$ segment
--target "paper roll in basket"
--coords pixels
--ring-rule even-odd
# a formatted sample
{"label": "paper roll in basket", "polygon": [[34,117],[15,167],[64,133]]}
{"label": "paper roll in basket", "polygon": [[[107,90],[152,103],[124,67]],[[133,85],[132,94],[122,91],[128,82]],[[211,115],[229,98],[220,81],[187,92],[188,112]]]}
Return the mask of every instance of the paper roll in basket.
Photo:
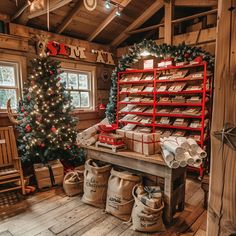
{"label": "paper roll in basket", "polygon": [[65,175],[63,183],[63,187],[66,194],[66,195],[70,196],[74,196],[78,194],[83,193],[83,189],[84,175],[84,170],[75,170],[70,172]]}

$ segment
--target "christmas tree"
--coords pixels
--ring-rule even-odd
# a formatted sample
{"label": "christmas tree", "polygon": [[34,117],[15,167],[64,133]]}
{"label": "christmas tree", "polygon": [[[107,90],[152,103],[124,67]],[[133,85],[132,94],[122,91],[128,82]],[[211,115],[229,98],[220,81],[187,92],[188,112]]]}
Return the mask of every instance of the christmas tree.
{"label": "christmas tree", "polygon": [[65,160],[68,164],[72,164],[76,165],[81,164],[84,160],[84,151],[76,146],[76,128],[78,120],[72,117],[70,113],[73,108],[70,104],[71,100],[69,93],[67,93],[59,75],[63,72],[60,69],[60,63],[52,60],[48,57],[41,57],[31,61],[31,73],[27,81],[24,85],[23,94],[23,98],[20,102],[18,108],[18,119],[20,124],[16,127],[19,131],[18,146],[23,163],[27,164],[31,164],[39,162],[46,163],[51,160],[60,159]]}

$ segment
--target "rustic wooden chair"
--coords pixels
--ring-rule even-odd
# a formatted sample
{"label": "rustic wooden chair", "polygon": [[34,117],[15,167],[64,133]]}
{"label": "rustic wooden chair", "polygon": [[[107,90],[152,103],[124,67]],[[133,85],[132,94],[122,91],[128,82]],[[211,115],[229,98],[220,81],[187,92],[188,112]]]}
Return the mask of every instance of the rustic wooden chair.
{"label": "rustic wooden chair", "polygon": [[[17,146],[16,145],[16,141],[13,129],[14,128],[10,126],[8,127],[0,127],[0,193],[18,189],[22,189],[22,193],[25,194],[24,181],[23,176],[23,172],[21,166],[21,162],[18,156]],[[17,182],[17,185],[13,184]]]}

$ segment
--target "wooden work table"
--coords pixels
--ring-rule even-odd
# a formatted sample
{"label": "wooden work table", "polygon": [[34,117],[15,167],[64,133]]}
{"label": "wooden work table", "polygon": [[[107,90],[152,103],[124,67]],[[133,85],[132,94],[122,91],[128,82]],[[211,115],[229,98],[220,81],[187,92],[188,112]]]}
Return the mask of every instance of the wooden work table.
{"label": "wooden work table", "polygon": [[177,210],[176,207],[181,211],[184,209],[185,195],[186,168],[170,169],[165,163],[163,159],[161,154],[157,154],[149,156],[145,156],[141,154],[130,151],[125,150],[125,151],[114,152],[106,148],[99,148],[92,146],[86,146],[85,149],[87,153],[87,159],[94,159],[98,160],[122,167],[126,168],[146,174],[150,174],[164,179],[164,202],[165,200],[164,216],[166,223],[171,224],[173,221],[173,216]]}

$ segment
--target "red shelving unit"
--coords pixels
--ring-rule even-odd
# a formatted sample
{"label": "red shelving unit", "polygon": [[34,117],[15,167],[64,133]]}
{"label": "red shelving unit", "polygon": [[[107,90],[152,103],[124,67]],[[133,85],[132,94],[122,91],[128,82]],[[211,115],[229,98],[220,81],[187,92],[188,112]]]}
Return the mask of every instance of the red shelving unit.
{"label": "red shelving unit", "polygon": [[[211,84],[211,75],[207,75],[207,63],[203,62],[195,65],[173,66],[166,68],[159,68],[144,70],[128,70],[118,73],[117,118],[117,125],[122,124],[136,124],[136,125],[152,127],[152,131],[154,132],[159,129],[165,130],[184,130],[191,134],[192,132],[199,133],[200,137],[199,144],[203,147],[208,139],[209,135],[209,127],[205,127],[205,120],[207,116],[210,117],[210,108],[208,111],[208,115],[205,114],[206,106],[206,98],[207,94],[211,96],[212,91]],[[187,75],[183,78],[181,78],[159,80],[160,72],[171,70],[177,70],[182,69],[194,70],[199,69],[204,72],[202,77],[192,78]],[[166,91],[157,91],[157,87],[161,84],[179,83],[177,82],[195,83],[202,84],[202,88],[199,90],[183,90],[178,92]],[[185,126],[181,126],[170,124],[169,125],[157,123],[157,118],[161,117],[170,117],[170,119],[181,118],[185,118],[190,120],[195,119],[196,121],[198,118],[201,122],[201,126],[196,128]],[[197,115],[178,114],[173,112],[167,113],[158,112],[156,108],[174,107],[184,108],[191,107],[197,107],[201,108],[201,113]],[[187,97],[192,96],[201,96],[201,102],[195,103],[185,102],[187,103],[167,102],[159,102],[158,98],[162,96],[168,97],[177,96],[183,96]],[[148,106],[154,109],[152,113],[125,111],[120,111],[122,107],[123,107],[129,104],[141,106]],[[153,87],[153,92],[145,92],[141,91],[137,92],[121,92],[121,87],[127,85],[132,86],[143,86],[145,85]],[[148,74],[152,74],[154,80],[123,81],[121,81],[121,77],[125,75],[134,75],[138,73],[143,75]],[[132,121],[131,120],[127,121],[121,120],[120,117],[129,114],[148,117],[152,117],[152,123],[144,123]],[[122,101],[121,98],[125,96],[136,96],[145,97],[147,96],[151,98],[153,102]],[[191,168],[200,171],[200,175],[202,175],[203,169]],[[207,89],[207,81],[209,85]]]}

